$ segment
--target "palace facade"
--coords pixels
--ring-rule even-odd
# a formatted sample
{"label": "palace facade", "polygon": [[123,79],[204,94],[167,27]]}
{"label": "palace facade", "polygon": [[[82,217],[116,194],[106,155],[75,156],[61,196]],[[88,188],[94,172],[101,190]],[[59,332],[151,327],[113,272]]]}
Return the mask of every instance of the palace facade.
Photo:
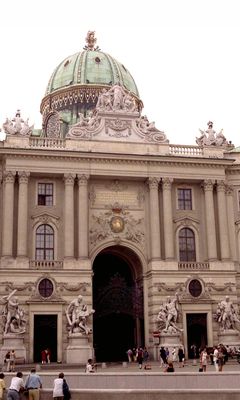
{"label": "palace facade", "polygon": [[[41,106],[43,121],[42,130],[34,130],[18,111],[13,119],[9,119],[2,125],[7,137],[0,144],[1,175],[0,216],[1,261],[0,266],[0,298],[14,291],[25,314],[25,331],[22,335],[27,361],[39,361],[42,348],[51,348],[52,360],[66,362],[69,343],[69,334],[66,310],[71,301],[81,294],[89,307],[95,310],[90,322],[93,332],[87,338],[97,361],[125,360],[127,348],[141,345],[148,348],[153,357],[157,357],[159,343],[157,317],[161,304],[177,293],[179,300],[179,317],[177,324],[182,331],[181,338],[187,357],[192,344],[212,346],[220,342],[221,332],[215,316],[219,302],[228,296],[237,310],[240,299],[240,152],[220,133],[215,133],[211,121],[198,139],[196,146],[170,144],[165,134],[142,114],[142,104],[135,81],[125,66],[96,47],[94,34],[89,32],[84,50],[65,59],[51,75]],[[3,320],[0,338],[2,347],[6,345]],[[236,333],[234,345],[240,337]]]}

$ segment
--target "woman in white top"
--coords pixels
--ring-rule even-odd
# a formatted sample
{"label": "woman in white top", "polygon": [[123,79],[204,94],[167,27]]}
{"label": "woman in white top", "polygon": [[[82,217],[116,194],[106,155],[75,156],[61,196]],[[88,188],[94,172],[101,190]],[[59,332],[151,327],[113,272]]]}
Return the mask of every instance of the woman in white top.
{"label": "woman in white top", "polygon": [[88,361],[86,367],[86,373],[91,373],[95,372],[93,361],[92,359],[88,359]]}
{"label": "woman in white top", "polygon": [[54,380],[53,397],[56,400],[63,400],[64,395],[63,394],[63,381],[64,375],[63,373],[59,373],[59,377]]}
{"label": "woman in white top", "polygon": [[206,372],[207,363],[208,359],[208,355],[207,350],[208,349],[204,348],[201,353],[200,356],[200,365],[202,368],[204,373],[205,372]]}

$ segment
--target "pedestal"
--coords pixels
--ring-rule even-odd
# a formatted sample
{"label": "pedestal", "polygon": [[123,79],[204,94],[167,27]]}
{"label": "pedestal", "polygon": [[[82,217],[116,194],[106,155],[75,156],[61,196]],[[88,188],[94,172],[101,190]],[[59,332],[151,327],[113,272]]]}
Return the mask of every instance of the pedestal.
{"label": "pedestal", "polygon": [[175,348],[177,353],[180,346],[182,346],[182,344],[180,338],[181,335],[178,333],[171,334],[169,333],[165,333],[161,332],[160,336],[159,347],[161,347],[168,348],[170,356],[171,357],[172,352],[173,348]]}
{"label": "pedestal", "polygon": [[240,341],[239,332],[235,330],[231,329],[230,329],[219,333],[218,338],[219,336],[219,343],[221,343],[225,346],[235,346],[239,347],[240,345]]}
{"label": "pedestal", "polygon": [[93,350],[92,348],[89,344],[89,340],[87,336],[83,336],[81,333],[70,333],[68,337],[69,343],[66,350],[66,359],[67,363],[72,364],[86,364],[88,359],[93,357]]}
{"label": "pedestal", "polygon": [[24,336],[21,334],[14,334],[8,333],[10,334],[5,334],[3,337],[3,345],[0,350],[0,363],[3,363],[5,356],[8,351],[15,350],[15,353],[17,358],[22,358],[26,363],[26,349],[24,343]]}

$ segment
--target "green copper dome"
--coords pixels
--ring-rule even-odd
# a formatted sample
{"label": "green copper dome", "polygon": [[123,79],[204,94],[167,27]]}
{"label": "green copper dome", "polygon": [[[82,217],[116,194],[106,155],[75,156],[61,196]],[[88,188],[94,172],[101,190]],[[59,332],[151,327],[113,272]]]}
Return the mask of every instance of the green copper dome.
{"label": "green copper dome", "polygon": [[119,82],[124,87],[139,97],[139,95],[137,87],[133,78],[125,66],[106,53],[98,50],[84,50],[84,51],[77,53],[66,58],[56,68],[49,81],[45,96],[57,90],[77,85],[108,85],[110,86]]}
{"label": "green copper dome", "polygon": [[114,84],[119,84],[127,90],[134,96],[136,103],[141,110],[142,104],[135,81],[125,66],[106,53],[101,51],[98,46],[95,46],[96,42],[95,33],[92,31],[88,31],[86,39],[86,45],[83,50],[64,59],[57,67],[50,78],[44,98],[42,100],[40,108],[43,118],[43,130],[47,132],[47,126],[60,124],[64,136],[67,131],[69,126],[77,122],[80,114],[86,115],[96,107],[98,98],[104,89],[110,89]]}

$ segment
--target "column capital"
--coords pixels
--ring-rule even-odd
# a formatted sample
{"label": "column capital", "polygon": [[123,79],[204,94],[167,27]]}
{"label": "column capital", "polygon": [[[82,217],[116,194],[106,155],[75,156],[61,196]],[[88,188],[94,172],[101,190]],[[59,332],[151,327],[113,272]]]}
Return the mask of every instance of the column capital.
{"label": "column capital", "polygon": [[164,190],[171,189],[173,181],[173,178],[165,177],[166,178],[162,178],[162,187]]}
{"label": "column capital", "polygon": [[30,172],[22,171],[18,171],[19,184],[20,183],[22,184],[23,183],[27,184],[28,183],[28,179],[30,175]]}
{"label": "column capital", "polygon": [[234,192],[234,189],[232,185],[226,185],[226,195],[229,196],[233,196]]}
{"label": "column capital", "polygon": [[14,171],[4,171],[3,177],[4,183],[14,183],[15,179],[16,172]]}
{"label": "column capital", "polygon": [[217,181],[217,192],[225,192],[226,190],[226,185],[225,181],[221,180]]}
{"label": "column capital", "polygon": [[66,173],[64,175],[64,181],[65,185],[74,185],[75,175],[76,174]]}
{"label": "column capital", "polygon": [[78,185],[81,186],[87,186],[89,178],[89,175],[83,174],[77,174],[78,181]]}
{"label": "column capital", "polygon": [[214,181],[210,179],[206,179],[208,180],[204,180],[202,184],[202,186],[205,192],[208,191],[213,191]]}
{"label": "column capital", "polygon": [[149,186],[150,189],[158,189],[159,181],[161,181],[157,178],[155,177],[152,177],[148,178],[147,182]]}

